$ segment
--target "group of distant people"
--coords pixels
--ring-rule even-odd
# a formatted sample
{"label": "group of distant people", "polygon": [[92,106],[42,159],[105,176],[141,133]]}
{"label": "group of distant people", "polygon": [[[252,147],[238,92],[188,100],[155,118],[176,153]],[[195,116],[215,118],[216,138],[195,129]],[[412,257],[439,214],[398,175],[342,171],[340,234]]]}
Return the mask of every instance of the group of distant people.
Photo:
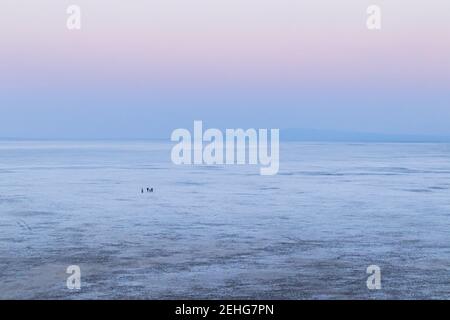
{"label": "group of distant people", "polygon": [[[153,193],[154,191],[154,189],[152,188],[147,187],[146,190],[147,193]],[[141,188],[141,192],[143,195],[144,191],[144,188]]]}

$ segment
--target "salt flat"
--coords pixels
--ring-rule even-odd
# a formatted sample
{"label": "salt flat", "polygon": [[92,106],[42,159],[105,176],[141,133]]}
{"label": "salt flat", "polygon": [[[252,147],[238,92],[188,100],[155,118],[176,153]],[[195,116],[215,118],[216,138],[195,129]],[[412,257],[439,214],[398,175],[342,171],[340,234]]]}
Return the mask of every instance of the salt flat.
{"label": "salt flat", "polygon": [[[170,160],[170,143],[126,141],[106,142],[10,142],[0,142],[0,298],[32,299],[183,298],[343,299],[384,298],[450,298],[450,144],[398,144],[282,143],[280,153],[280,170],[277,176],[260,176],[258,166],[174,166]],[[366,267],[372,264],[380,265],[382,275],[382,290],[370,292],[366,286]],[[82,274],[82,290],[73,292],[66,288],[66,267],[79,264]],[[141,194],[141,187],[154,187],[155,192]]]}

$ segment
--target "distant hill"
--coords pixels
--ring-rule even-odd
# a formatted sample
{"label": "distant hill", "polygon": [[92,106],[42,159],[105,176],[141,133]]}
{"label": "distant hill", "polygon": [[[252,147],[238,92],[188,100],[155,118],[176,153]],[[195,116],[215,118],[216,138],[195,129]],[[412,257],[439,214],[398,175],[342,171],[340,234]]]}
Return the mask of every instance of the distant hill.
{"label": "distant hill", "polygon": [[353,142],[423,142],[450,142],[450,136],[421,135],[413,134],[387,134],[373,133],[353,132],[326,130],[304,129],[294,128],[289,129],[284,129],[280,130],[280,139],[283,141],[306,141]]}

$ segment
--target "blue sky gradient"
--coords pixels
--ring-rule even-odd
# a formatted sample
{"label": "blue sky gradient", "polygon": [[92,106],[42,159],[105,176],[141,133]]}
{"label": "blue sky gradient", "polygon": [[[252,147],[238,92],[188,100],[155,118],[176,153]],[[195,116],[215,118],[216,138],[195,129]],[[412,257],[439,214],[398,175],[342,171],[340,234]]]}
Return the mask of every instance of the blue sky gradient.
{"label": "blue sky gradient", "polygon": [[2,41],[0,72],[0,138],[89,139],[126,139],[169,138],[172,130],[182,127],[191,128],[194,120],[202,120],[207,127],[228,128],[305,128],[327,132],[354,132],[356,141],[363,132],[394,136],[401,134],[446,137],[450,135],[450,2],[431,0],[425,4],[417,0],[377,1],[382,10],[382,30],[369,32],[366,27],[366,9],[373,1],[342,0],[338,3],[321,0],[314,3],[290,0],[274,1],[218,1],[214,6],[206,0],[196,0],[191,3],[177,0],[165,1],[157,0],[128,3],[120,1],[77,1],[82,10],[82,30],[69,32],[65,26],[67,2],[19,0],[7,0],[4,7],[5,19],[0,19],[0,37]]}

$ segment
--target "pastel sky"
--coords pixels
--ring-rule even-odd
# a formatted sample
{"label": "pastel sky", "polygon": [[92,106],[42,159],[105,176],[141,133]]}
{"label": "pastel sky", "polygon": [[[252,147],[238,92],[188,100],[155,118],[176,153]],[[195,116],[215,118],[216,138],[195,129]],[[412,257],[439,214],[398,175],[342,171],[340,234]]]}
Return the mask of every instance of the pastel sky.
{"label": "pastel sky", "polygon": [[[130,0],[2,0],[0,10],[0,137],[39,138],[168,138],[172,130],[181,127],[191,128],[194,120],[203,120],[206,126],[224,128],[303,128],[365,132],[450,135],[450,0],[326,0]],[[371,31],[366,28],[366,9],[373,3],[382,8],[382,30]],[[66,29],[67,7],[72,4],[80,5],[82,11],[81,30],[72,32]]]}

